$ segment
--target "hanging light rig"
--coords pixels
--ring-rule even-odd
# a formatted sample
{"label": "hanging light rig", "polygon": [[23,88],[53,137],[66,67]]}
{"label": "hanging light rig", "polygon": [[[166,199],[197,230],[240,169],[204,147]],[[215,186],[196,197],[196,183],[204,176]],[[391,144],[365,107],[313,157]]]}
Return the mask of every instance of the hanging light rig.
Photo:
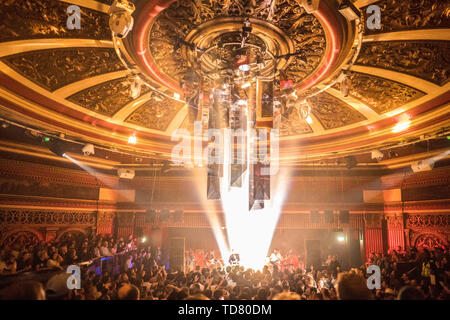
{"label": "hanging light rig", "polygon": [[[207,189],[207,199],[221,199],[221,189],[226,181],[228,188],[240,188],[248,190],[249,210],[264,209],[264,200],[270,200],[270,133],[273,128],[273,105],[275,73],[275,57],[263,47],[250,42],[252,27],[250,19],[246,18],[243,23],[239,41],[231,42],[220,41],[210,48],[200,49],[181,40],[176,41],[181,45],[185,45],[198,54],[198,65],[192,66],[181,82],[190,111],[190,120],[201,120],[204,129],[221,130],[224,140],[222,144],[214,135],[208,140]],[[225,58],[222,54],[225,50],[228,54]],[[215,64],[211,67],[211,60]]]}

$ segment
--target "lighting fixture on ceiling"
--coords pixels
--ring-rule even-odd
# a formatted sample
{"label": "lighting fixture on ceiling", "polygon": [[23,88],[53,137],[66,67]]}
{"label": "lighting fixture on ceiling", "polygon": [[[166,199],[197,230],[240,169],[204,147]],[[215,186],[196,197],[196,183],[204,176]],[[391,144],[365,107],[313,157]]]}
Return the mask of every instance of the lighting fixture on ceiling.
{"label": "lighting fixture on ceiling", "polygon": [[377,150],[373,150],[371,153],[371,159],[376,159],[377,161],[381,161],[383,159],[384,155],[381,151]]}
{"label": "lighting fixture on ceiling", "polygon": [[396,152],[392,150],[389,150],[388,153],[388,157],[391,159],[399,156],[400,155]]}
{"label": "lighting fixture on ceiling", "polygon": [[116,0],[110,7],[109,12],[108,12],[110,16],[109,21],[109,25],[111,30],[117,37],[122,39],[126,37],[133,27],[134,21],[132,14],[134,12],[135,8],[134,4],[127,0]]}
{"label": "lighting fixture on ceiling", "polygon": [[128,142],[130,144],[137,144],[137,137],[135,135],[131,135],[130,137],[129,135]]}
{"label": "lighting fixture on ceiling", "polygon": [[320,0],[301,0],[300,4],[305,10],[308,14],[310,14],[315,13],[318,9],[319,8]]}
{"label": "lighting fixture on ceiling", "polygon": [[56,155],[62,157],[66,157],[66,152],[64,148],[64,147],[60,141],[55,141],[49,144],[49,150],[55,154]]}
{"label": "lighting fixture on ceiling", "polygon": [[360,19],[361,15],[360,11],[354,6],[352,2],[348,0],[344,0],[340,6],[339,6],[338,10],[348,21],[352,21],[358,19]]}
{"label": "lighting fixture on ceiling", "polygon": [[136,76],[132,81],[130,85],[130,96],[132,99],[136,99],[140,96],[141,92],[142,86],[144,83],[142,79],[138,76]]}
{"label": "lighting fixture on ceiling", "polygon": [[349,95],[350,84],[350,80],[348,76],[343,72],[342,72],[338,78],[337,81],[339,84],[340,91],[343,96],[346,97]]}
{"label": "lighting fixture on ceiling", "polygon": [[93,154],[95,154],[94,145],[92,144],[87,144],[83,146],[82,151],[85,156],[95,155]]}
{"label": "lighting fixture on ceiling", "polygon": [[355,157],[353,156],[346,156],[344,159],[344,160],[346,164],[347,169],[349,169],[349,170],[357,166],[357,161]]}

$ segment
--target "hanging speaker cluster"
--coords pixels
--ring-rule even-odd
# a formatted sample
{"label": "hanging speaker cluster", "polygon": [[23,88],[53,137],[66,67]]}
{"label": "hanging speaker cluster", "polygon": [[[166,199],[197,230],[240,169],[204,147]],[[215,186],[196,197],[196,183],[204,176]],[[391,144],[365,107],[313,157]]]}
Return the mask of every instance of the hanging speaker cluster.
{"label": "hanging speaker cluster", "polygon": [[344,224],[349,223],[350,218],[349,215],[349,211],[347,210],[340,210],[340,223]]}
{"label": "hanging speaker cluster", "polygon": [[320,218],[319,213],[317,210],[311,210],[310,213],[310,222],[313,223],[318,223],[320,222]]}
{"label": "hanging speaker cluster", "polygon": [[148,223],[152,224],[158,222],[156,221],[163,222],[168,222],[170,221],[175,222],[179,222],[177,223],[183,222],[184,212],[184,211],[179,209],[177,210],[172,211],[167,209],[162,209],[158,211],[154,209],[148,209],[146,212],[145,219],[146,223]]}
{"label": "hanging speaker cluster", "polygon": [[325,223],[334,223],[334,215],[332,210],[326,210],[324,211]]}

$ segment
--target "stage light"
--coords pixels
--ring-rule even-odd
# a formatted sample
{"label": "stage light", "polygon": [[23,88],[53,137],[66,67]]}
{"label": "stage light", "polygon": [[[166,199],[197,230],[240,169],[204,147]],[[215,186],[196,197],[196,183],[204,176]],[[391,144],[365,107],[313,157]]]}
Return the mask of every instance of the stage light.
{"label": "stage light", "polygon": [[407,114],[403,114],[401,117],[400,121],[392,128],[392,132],[394,133],[398,133],[407,130],[410,126],[411,122],[409,117]]}
{"label": "stage light", "polygon": [[43,138],[44,142],[50,142],[51,140],[51,138],[47,137],[45,137]]}
{"label": "stage light", "polygon": [[174,93],[173,95],[174,99],[180,100],[181,99],[181,95],[178,93]]}
{"label": "stage light", "polygon": [[130,93],[129,91],[130,96],[132,99],[136,99],[140,96],[143,83],[143,81],[140,77],[136,76],[132,81],[130,85]]}
{"label": "stage light", "polygon": [[346,167],[349,169],[351,169],[357,166],[357,161],[355,157],[353,156],[346,156],[344,159],[346,163]]}
{"label": "stage light", "polygon": [[313,122],[312,118],[310,117],[312,116],[309,116],[305,119],[308,124],[312,124]]}
{"label": "stage light", "polygon": [[239,70],[243,72],[248,72],[250,70],[250,66],[248,64],[244,64],[239,66]]}
{"label": "stage light", "polygon": [[143,242],[141,243],[145,243],[147,239],[145,238],[147,237],[143,237],[141,241]]}
{"label": "stage light", "polygon": [[86,156],[94,155],[95,153],[93,144],[86,144],[82,149],[83,154]]}
{"label": "stage light", "polygon": [[251,86],[251,83],[249,82],[245,82],[247,83],[242,84],[241,88],[244,89],[245,89]]}
{"label": "stage light", "polygon": [[398,153],[392,150],[389,150],[388,152],[388,156],[390,159],[393,158],[400,156],[399,155]]}
{"label": "stage light", "polygon": [[59,141],[56,141],[49,146],[49,150],[53,152],[55,155],[63,157],[66,157],[66,154],[64,149],[62,145]]}
{"label": "stage light", "polygon": [[377,161],[381,161],[383,159],[384,155],[381,151],[377,150],[373,150],[371,153],[371,159],[376,159]]}
{"label": "stage light", "polygon": [[132,14],[135,9],[135,5],[127,0],[118,0],[113,2],[108,12],[110,16],[109,21],[109,25],[112,32],[119,38],[125,38],[132,29],[134,24],[134,20]]}
{"label": "stage light", "polygon": [[340,6],[339,6],[338,10],[348,21],[352,21],[360,18],[361,14],[359,10],[348,0],[344,0]]}
{"label": "stage light", "polygon": [[345,237],[343,236],[338,236],[337,238],[338,242],[342,242],[341,243],[345,241]]}
{"label": "stage light", "polygon": [[133,136],[129,136],[128,141],[129,144],[137,144],[137,139],[135,135],[131,135]]}

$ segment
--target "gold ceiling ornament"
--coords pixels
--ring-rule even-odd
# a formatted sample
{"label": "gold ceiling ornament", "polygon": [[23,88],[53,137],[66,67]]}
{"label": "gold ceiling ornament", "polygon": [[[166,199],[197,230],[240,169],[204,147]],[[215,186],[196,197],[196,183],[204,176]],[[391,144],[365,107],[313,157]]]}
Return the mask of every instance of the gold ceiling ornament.
{"label": "gold ceiling ornament", "polygon": [[2,20],[0,24],[0,41],[10,41],[26,39],[45,38],[69,38],[111,40],[111,34],[108,25],[108,15],[104,13],[80,6],[82,18],[82,28],[71,30],[67,29],[67,8],[69,4],[56,0],[35,0],[31,1],[17,0],[2,0],[0,3],[0,16]]}
{"label": "gold ceiling ornament", "polygon": [[[70,101],[101,114],[109,116],[113,115],[120,109],[133,100],[130,95],[130,86],[131,82],[129,77],[125,77],[110,81],[88,88],[73,95],[67,98]],[[147,87],[143,87],[141,93],[144,94],[150,91]]]}
{"label": "gold ceiling ornament", "polygon": [[[373,29],[374,30],[366,29],[367,34],[383,33],[399,31],[405,30],[422,29],[448,28],[450,20],[450,10],[448,1],[422,0],[424,1],[398,0],[383,0],[374,3],[379,6],[383,16],[381,26],[381,30]],[[361,8],[361,12],[366,12],[367,6]]]}
{"label": "gold ceiling ornament", "polygon": [[[364,103],[379,114],[382,114],[400,107],[425,95],[422,91],[416,89],[400,83],[386,79],[356,72],[349,72],[348,76],[351,82],[350,95],[356,98]],[[339,85],[337,83],[334,88],[339,89]]]}
{"label": "gold ceiling ornament", "polygon": [[0,59],[15,71],[50,91],[54,91],[69,84],[91,77],[117,71],[124,70],[125,68],[116,55],[112,48],[61,48],[26,52],[4,57]]}
{"label": "gold ceiling ornament", "polygon": [[363,115],[341,100],[327,93],[323,92],[308,99],[312,107],[312,112],[319,120],[326,130],[341,127],[365,120],[367,119]]}
{"label": "gold ceiling ornament", "polygon": [[355,64],[366,66],[381,68],[411,75],[431,82],[440,86],[444,85],[448,82],[450,74],[450,47],[448,41],[392,41],[388,42],[372,42],[362,45],[361,54]]}
{"label": "gold ceiling ornament", "polygon": [[[257,43],[264,46],[274,56],[279,56],[300,51],[305,51],[306,62],[294,56],[287,59],[281,59],[278,63],[278,69],[287,69],[287,73],[294,78],[295,83],[299,83],[318,67],[325,53],[326,44],[325,33],[318,19],[313,15],[307,14],[298,1],[269,1],[265,0],[243,1],[215,1],[200,0],[196,1],[179,1],[175,2],[161,13],[155,20],[150,32],[149,47],[152,57],[162,72],[178,82],[187,67],[194,65],[198,57],[196,50],[191,50],[185,46],[177,47],[176,43],[179,38],[202,49],[210,48],[221,40],[222,42],[231,41],[230,37],[240,36],[240,31],[245,18],[250,16],[253,29],[248,43]],[[166,63],[168,54],[172,58],[170,63]],[[209,64],[210,69],[214,66]]]}

